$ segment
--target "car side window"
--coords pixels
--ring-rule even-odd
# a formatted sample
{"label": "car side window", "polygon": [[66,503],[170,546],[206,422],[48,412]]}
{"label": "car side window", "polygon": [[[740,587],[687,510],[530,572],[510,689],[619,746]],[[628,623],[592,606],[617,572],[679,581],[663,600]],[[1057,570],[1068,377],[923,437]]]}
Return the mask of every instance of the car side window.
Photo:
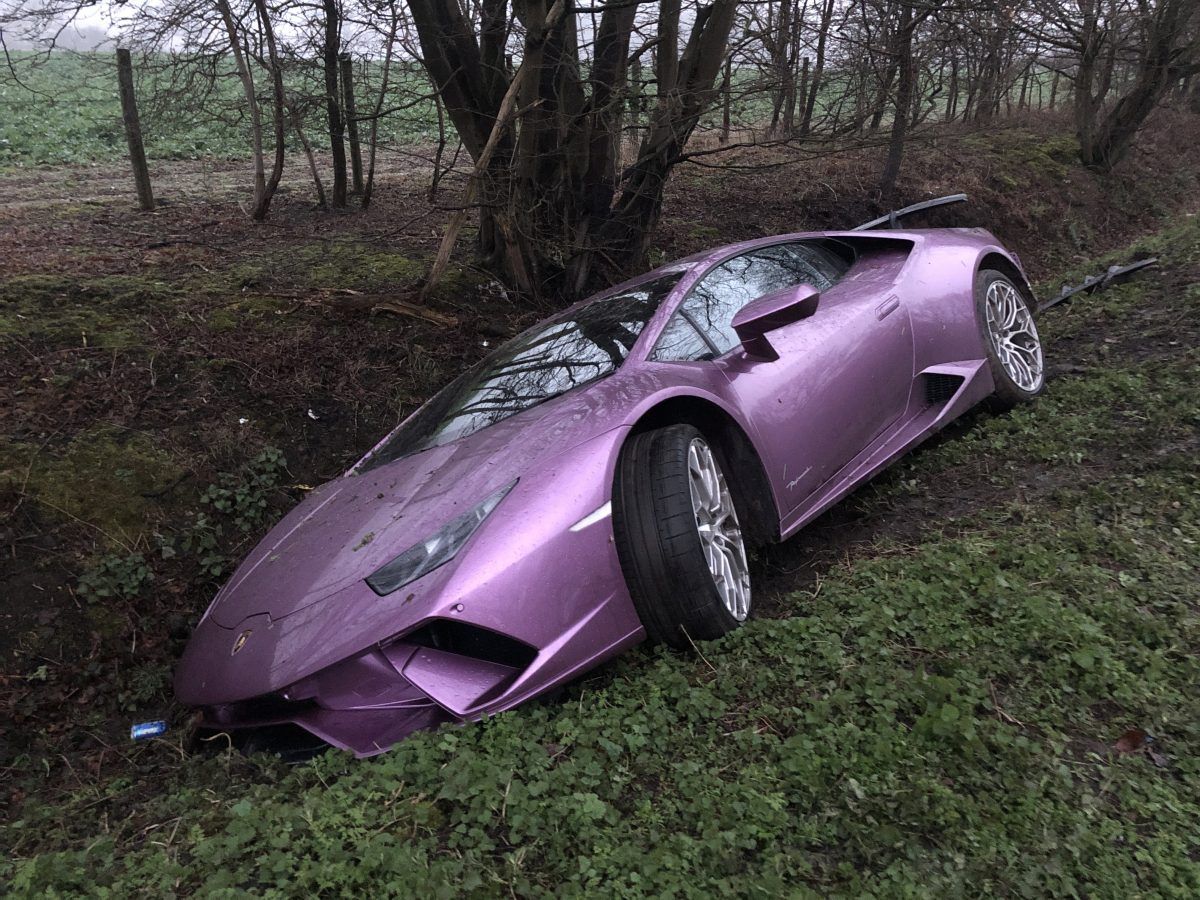
{"label": "car side window", "polygon": [[663,332],[651,358],[662,360],[700,359],[712,353],[712,347],[698,345],[683,339],[692,323],[702,330],[719,355],[741,343],[730,324],[737,311],[757,298],[806,282],[822,292],[842,278],[849,267],[848,262],[816,242],[795,242],[764,247],[723,262],[708,273],[697,283]]}

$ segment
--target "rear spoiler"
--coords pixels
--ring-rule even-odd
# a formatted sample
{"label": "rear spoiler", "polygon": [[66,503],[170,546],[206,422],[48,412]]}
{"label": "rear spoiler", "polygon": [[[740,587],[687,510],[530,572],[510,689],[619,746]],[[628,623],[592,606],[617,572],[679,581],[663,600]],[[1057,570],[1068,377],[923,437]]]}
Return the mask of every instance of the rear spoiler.
{"label": "rear spoiler", "polygon": [[1074,297],[1082,293],[1092,294],[1103,290],[1113,284],[1121,283],[1137,272],[1157,263],[1157,258],[1148,258],[1123,266],[1111,266],[1101,275],[1087,277],[1080,285],[1073,286],[1063,285],[1060,295],[1040,303],[1036,311],[1040,313]]}
{"label": "rear spoiler", "polygon": [[[1055,297],[1040,303],[1037,308],[1038,314],[1068,300],[1081,293],[1091,294],[1103,290],[1111,285],[1123,282],[1139,271],[1157,263],[1157,258],[1147,258],[1122,266],[1111,266],[1103,274],[1089,277],[1076,286],[1063,285],[1061,292]],[[943,206],[964,202],[968,199],[964,192],[923,201],[897,210],[854,227],[851,231],[866,231],[883,227],[895,229],[900,219],[911,214]]]}
{"label": "rear spoiler", "polygon": [[917,203],[889,213],[881,217],[859,225],[852,229],[852,231],[862,231],[885,227],[893,229],[897,227],[899,219],[912,214],[934,208],[967,201],[967,194],[959,193]]}

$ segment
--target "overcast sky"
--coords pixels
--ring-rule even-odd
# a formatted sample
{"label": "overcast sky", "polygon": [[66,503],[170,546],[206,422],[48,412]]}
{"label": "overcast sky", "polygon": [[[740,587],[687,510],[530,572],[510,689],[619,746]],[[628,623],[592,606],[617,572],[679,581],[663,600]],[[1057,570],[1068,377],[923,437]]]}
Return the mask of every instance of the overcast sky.
{"label": "overcast sky", "polygon": [[[81,10],[59,37],[56,46],[77,50],[90,50],[107,40],[113,32],[108,3],[101,3]],[[31,41],[5,27],[4,32],[5,44],[11,49],[31,49],[34,45]],[[0,19],[17,8],[17,0],[0,0]],[[26,11],[38,8],[36,2],[27,2],[22,5]],[[53,29],[48,27],[48,33],[52,35]]]}

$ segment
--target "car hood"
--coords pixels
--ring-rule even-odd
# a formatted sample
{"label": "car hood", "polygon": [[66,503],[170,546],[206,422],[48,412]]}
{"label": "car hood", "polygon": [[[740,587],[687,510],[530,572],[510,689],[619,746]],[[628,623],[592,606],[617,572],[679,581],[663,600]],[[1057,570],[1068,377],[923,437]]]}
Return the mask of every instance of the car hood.
{"label": "car hood", "polygon": [[313,604],[364,578],[459,515],[471,509],[496,490],[524,475],[538,462],[621,424],[619,412],[625,403],[613,403],[612,393],[626,393],[605,380],[573,391],[454,442],[406,457],[359,475],[345,476],[316,488],[269,532],[218,594],[208,616],[221,627],[234,628],[248,617],[267,613],[274,621]]}

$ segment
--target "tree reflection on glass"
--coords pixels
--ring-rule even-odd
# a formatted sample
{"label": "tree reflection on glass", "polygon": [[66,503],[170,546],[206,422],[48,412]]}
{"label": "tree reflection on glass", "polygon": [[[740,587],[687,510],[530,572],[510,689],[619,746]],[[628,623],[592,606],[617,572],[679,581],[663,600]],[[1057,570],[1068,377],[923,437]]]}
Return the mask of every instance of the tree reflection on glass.
{"label": "tree reflection on glass", "polygon": [[[724,353],[741,342],[731,325],[734,315],[751,301],[786,288],[808,283],[819,291],[826,290],[839,280],[848,268],[848,262],[816,242],[794,242],[766,247],[738,256],[717,266],[699,282],[681,306],[681,310],[711,341],[716,352]],[[678,358],[655,354],[658,359]]]}
{"label": "tree reflection on glass", "polygon": [[460,439],[529,408],[614,372],[625,360],[644,327],[681,277],[678,272],[589,303],[540,323],[500,347],[437,394],[382,445],[359,471],[364,472],[411,454]]}

